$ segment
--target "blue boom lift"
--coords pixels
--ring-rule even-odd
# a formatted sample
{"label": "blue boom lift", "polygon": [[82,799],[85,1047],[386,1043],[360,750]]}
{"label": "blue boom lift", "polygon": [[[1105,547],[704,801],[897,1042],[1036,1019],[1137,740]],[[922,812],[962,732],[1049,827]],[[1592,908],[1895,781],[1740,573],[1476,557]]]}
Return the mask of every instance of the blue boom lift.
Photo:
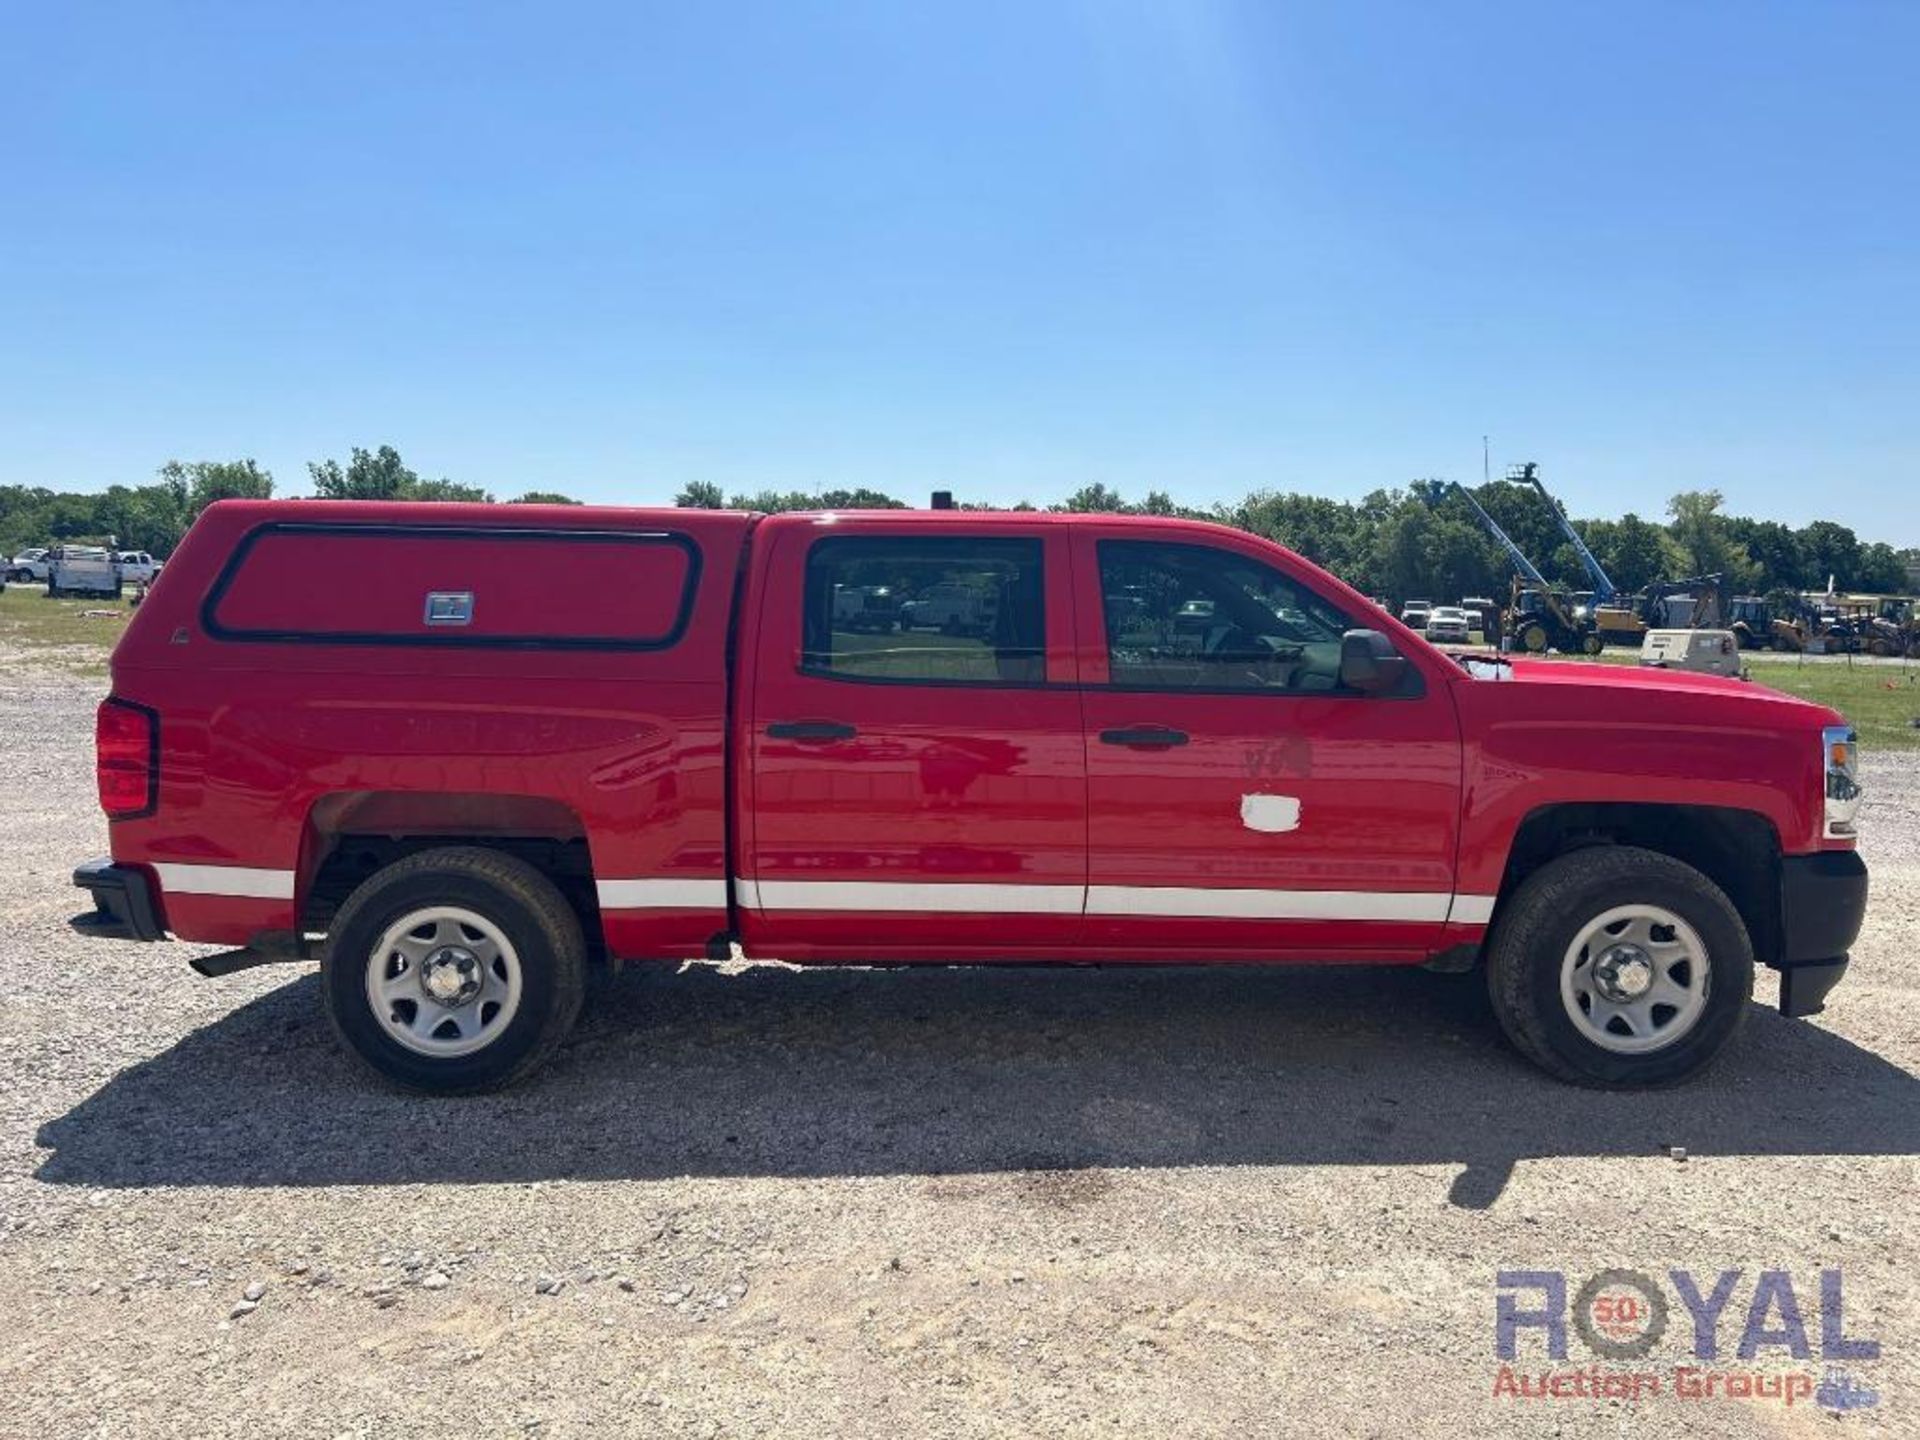
{"label": "blue boom lift", "polygon": [[1554,648],[1565,653],[1598,654],[1603,645],[1591,618],[1577,615],[1564,592],[1556,590],[1465,487],[1450,481],[1445,492],[1462,498],[1486,531],[1504,551],[1516,572],[1504,627],[1506,635],[1520,650],[1538,654]]}

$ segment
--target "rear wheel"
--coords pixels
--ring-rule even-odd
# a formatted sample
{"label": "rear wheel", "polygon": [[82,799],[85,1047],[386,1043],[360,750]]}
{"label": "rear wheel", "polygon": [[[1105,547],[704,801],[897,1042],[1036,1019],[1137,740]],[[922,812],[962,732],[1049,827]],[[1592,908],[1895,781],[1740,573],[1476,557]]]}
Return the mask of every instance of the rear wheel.
{"label": "rear wheel", "polygon": [[1549,636],[1544,626],[1538,622],[1531,622],[1522,627],[1518,637],[1522,649],[1528,653],[1537,654],[1543,653],[1548,649]]}
{"label": "rear wheel", "polygon": [[584,988],[585,947],[578,919],[550,880],[519,859],[483,848],[449,847],[409,856],[374,874],[352,893],[333,921],[321,967],[327,1010],[339,1036],[359,1058],[384,1078],[408,1089],[451,1094],[479,1092],[511,1084],[531,1073],[557,1049],[576,1019]]}
{"label": "rear wheel", "polygon": [[1754,958],[1745,925],[1723,891],[1699,871],[1665,854],[1625,846],[1588,848],[1562,856],[1531,875],[1501,907],[1488,948],[1488,983],[1494,1007],[1505,1033],[1523,1054],[1562,1080],[1599,1087],[1627,1088],[1676,1082],[1707,1067],[1739,1029],[1751,997]]}

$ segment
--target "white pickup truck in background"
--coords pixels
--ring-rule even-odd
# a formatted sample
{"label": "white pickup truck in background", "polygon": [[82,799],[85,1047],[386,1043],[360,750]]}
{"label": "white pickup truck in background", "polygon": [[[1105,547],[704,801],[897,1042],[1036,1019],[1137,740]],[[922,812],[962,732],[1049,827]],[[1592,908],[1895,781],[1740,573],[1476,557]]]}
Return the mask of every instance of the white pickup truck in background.
{"label": "white pickup truck in background", "polygon": [[15,555],[6,564],[6,580],[20,582],[47,581],[49,574],[49,551],[44,547],[33,547],[22,551]]}
{"label": "white pickup truck in background", "polygon": [[113,564],[122,581],[126,583],[151,583],[160,571],[161,566],[150,553],[139,551],[119,551],[114,553]]}

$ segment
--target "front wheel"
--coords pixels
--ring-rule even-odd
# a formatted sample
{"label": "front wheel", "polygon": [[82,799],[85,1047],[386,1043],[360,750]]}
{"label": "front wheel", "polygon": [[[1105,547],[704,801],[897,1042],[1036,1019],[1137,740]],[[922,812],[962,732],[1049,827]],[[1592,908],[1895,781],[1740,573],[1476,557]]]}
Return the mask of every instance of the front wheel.
{"label": "front wheel", "polygon": [[331,926],[321,969],[329,1019],[346,1045],[378,1075],[404,1088],[442,1094],[472,1093],[507,1086],[530,1074],[558,1048],[578,1015],[584,988],[585,946],[578,918],[549,879],[518,858],[478,847],[446,847],[409,856],[375,873],[348,897]]}
{"label": "front wheel", "polygon": [[1746,926],[1725,893],[1702,873],[1670,856],[1632,846],[1584,848],[1559,857],[1531,875],[1502,906],[1487,950],[1488,984],[1495,1011],[1509,1039],[1525,1056],[1564,1081],[1605,1088],[1651,1087],[1684,1079],[1707,1067],[1739,1029],[1751,997],[1754,961]]}
{"label": "front wheel", "polygon": [[1596,633],[1588,633],[1582,638],[1580,646],[1581,652],[1588,657],[1599,655],[1604,647],[1604,640]]}

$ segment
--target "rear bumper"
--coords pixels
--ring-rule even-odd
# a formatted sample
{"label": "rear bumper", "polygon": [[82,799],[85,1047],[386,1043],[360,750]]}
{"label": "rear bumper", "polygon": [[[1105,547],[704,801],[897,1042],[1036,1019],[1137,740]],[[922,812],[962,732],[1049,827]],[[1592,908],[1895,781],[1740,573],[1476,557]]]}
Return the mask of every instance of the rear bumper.
{"label": "rear bumper", "polygon": [[1780,954],[1771,964],[1780,972],[1780,1010],[1790,1017],[1820,1013],[1827,995],[1846,973],[1849,951],[1864,923],[1868,891],[1868,872],[1856,851],[1830,851],[1783,858],[1781,891],[1782,919]]}
{"label": "rear bumper", "polygon": [[102,859],[80,865],[73,874],[74,885],[88,891],[94,904],[93,911],[73,917],[69,924],[77,933],[93,938],[156,941],[167,937],[160,923],[149,878],[144,871]]}

